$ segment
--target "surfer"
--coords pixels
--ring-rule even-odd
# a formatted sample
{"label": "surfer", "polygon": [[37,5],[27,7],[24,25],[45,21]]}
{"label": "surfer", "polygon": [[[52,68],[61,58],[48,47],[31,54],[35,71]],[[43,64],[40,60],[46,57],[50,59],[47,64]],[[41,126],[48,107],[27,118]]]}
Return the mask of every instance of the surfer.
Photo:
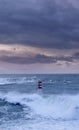
{"label": "surfer", "polygon": [[42,81],[38,81],[38,88],[41,89],[42,89]]}

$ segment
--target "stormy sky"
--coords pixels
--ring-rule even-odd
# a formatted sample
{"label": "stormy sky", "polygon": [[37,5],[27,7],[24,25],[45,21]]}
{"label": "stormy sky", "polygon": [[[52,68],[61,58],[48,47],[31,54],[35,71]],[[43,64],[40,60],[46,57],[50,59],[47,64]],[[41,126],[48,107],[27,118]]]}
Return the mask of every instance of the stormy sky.
{"label": "stormy sky", "polygon": [[0,0],[0,73],[79,73],[79,1],[77,0]]}

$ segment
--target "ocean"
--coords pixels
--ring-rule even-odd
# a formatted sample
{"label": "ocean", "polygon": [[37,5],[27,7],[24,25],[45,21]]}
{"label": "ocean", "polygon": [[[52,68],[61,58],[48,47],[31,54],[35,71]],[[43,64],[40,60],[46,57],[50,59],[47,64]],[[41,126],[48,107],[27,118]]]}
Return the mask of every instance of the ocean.
{"label": "ocean", "polygon": [[[18,74],[14,75],[0,75],[0,130],[78,130],[79,128],[79,75],[77,74],[29,74]],[[38,89],[38,81],[41,80],[42,82],[42,89]]]}

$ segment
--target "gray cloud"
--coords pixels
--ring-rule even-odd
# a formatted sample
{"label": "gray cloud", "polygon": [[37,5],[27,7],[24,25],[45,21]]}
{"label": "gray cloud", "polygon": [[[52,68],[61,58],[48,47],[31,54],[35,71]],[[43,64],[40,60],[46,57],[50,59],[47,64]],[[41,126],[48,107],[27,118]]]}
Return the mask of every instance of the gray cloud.
{"label": "gray cloud", "polygon": [[53,63],[57,63],[59,61],[63,61],[67,63],[75,62],[74,61],[76,58],[78,61],[78,57],[76,56],[49,56],[40,54],[36,54],[34,55],[30,55],[29,57],[29,55],[25,57],[26,56],[14,56],[4,55],[0,56],[0,61],[7,62],[7,63],[22,64],[28,64],[43,63],[50,63],[48,64]]}
{"label": "gray cloud", "polygon": [[79,52],[75,52],[77,53],[73,54],[73,58],[77,60],[79,60]]}
{"label": "gray cloud", "polygon": [[4,1],[6,0],[1,0],[0,3],[0,43],[12,44],[14,43],[27,45],[41,47],[47,48],[66,49],[79,48],[79,11],[78,7],[74,7],[73,3],[70,3],[69,0],[65,2],[66,1],[59,0],[59,4],[56,0],[43,0],[38,1],[34,0],[10,0]]}
{"label": "gray cloud", "polygon": [[38,54],[33,56],[28,57],[30,56],[26,57],[14,56],[5,56],[5,55],[0,57],[0,61],[11,63],[18,64],[28,64],[41,63],[55,63],[56,61],[57,60],[53,58],[48,56]]}

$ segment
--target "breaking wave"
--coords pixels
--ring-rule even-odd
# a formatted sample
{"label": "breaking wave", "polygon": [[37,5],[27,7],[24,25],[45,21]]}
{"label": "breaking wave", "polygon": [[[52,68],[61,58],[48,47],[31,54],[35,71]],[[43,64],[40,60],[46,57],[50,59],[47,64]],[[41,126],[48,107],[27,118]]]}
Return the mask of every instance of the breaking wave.
{"label": "breaking wave", "polygon": [[79,95],[49,95],[51,96],[47,95],[40,95],[36,93],[34,94],[22,94],[14,92],[13,93],[9,92],[11,93],[0,93],[0,100],[3,100],[5,102],[16,105],[24,107],[25,112],[27,107],[31,109],[32,114],[39,115],[40,117],[47,118],[57,119],[66,120],[79,120]]}
{"label": "breaking wave", "polygon": [[34,77],[30,78],[24,77],[14,77],[10,78],[12,77],[8,78],[10,77],[5,78],[4,76],[4,78],[0,77],[0,85],[4,85],[13,84],[22,84],[31,83],[35,82],[35,78]]}

